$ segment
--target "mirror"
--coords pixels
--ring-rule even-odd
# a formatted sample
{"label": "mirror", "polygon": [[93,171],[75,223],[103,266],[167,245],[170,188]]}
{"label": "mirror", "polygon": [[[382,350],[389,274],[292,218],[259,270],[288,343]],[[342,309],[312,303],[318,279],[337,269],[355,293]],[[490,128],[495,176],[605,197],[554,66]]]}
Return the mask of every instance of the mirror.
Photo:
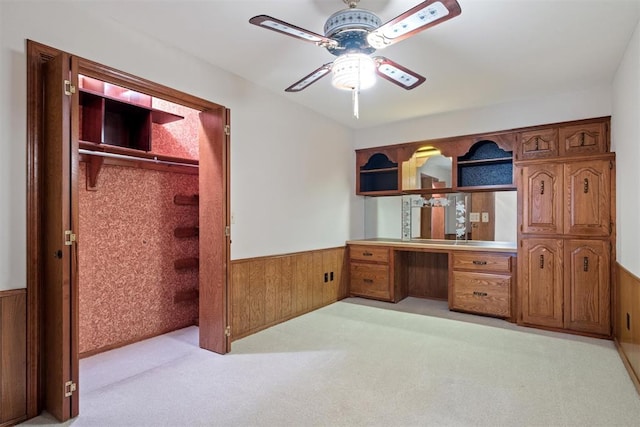
{"label": "mirror", "polygon": [[[434,197],[436,205],[447,204],[448,206],[420,207],[424,200],[420,195],[404,196],[411,199],[411,239],[448,239],[455,240],[458,233],[458,239],[508,242],[516,243],[517,237],[517,191],[500,191],[498,192],[450,193]],[[365,238],[385,238],[402,239],[402,196],[388,196],[386,197],[365,197]],[[456,224],[460,224],[456,216],[456,206],[463,202],[466,209],[464,213],[464,231],[456,230]],[[440,199],[445,199],[448,201],[441,204]]]}
{"label": "mirror", "polygon": [[447,188],[452,188],[452,158],[441,155],[439,150],[432,147],[427,146],[419,148],[410,159],[402,163],[403,183],[402,190],[426,189]]}

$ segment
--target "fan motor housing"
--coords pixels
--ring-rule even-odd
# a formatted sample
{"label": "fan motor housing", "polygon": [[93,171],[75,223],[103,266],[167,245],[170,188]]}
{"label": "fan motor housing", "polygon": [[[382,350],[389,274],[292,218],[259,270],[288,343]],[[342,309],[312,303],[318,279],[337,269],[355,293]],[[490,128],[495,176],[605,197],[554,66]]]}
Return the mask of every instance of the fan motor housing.
{"label": "fan motor housing", "polygon": [[326,22],[324,28],[325,36],[338,42],[338,46],[330,46],[326,49],[334,55],[338,56],[347,53],[355,52],[369,54],[373,53],[376,49],[369,45],[367,38],[369,32],[379,27],[382,23],[381,19],[373,13],[366,10],[355,8],[350,8],[338,11],[329,17]]}

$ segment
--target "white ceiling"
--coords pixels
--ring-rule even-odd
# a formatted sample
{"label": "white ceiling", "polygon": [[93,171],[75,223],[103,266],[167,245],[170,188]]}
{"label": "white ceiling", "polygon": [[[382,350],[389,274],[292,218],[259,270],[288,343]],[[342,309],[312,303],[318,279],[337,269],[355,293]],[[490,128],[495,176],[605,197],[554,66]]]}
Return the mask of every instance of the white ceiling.
{"label": "white ceiling", "polygon": [[[461,15],[378,52],[392,60],[426,77],[428,81],[409,92],[379,78],[374,88],[362,92],[360,100],[360,119],[352,118],[350,93],[332,88],[329,75],[299,93],[285,93],[284,89],[335,57],[327,51],[308,43],[251,25],[248,21],[253,15],[266,14],[322,35],[325,20],[333,13],[347,6],[340,0],[278,0],[120,1],[93,0],[81,2],[91,12],[114,20],[253,82],[284,97],[356,129],[422,116],[500,103],[552,93],[569,92],[596,86],[609,85],[640,17],[640,0],[458,0],[462,9]],[[361,0],[359,7],[373,11],[385,22],[418,4],[422,0]]]}

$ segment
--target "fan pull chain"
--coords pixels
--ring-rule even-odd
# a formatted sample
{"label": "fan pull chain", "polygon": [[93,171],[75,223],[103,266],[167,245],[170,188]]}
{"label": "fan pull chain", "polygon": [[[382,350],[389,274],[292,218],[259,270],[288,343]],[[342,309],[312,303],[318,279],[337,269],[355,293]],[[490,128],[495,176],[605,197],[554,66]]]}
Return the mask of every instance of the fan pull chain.
{"label": "fan pull chain", "polygon": [[352,94],[353,114],[356,119],[360,118],[359,117],[359,89],[357,88],[353,88],[352,90]]}

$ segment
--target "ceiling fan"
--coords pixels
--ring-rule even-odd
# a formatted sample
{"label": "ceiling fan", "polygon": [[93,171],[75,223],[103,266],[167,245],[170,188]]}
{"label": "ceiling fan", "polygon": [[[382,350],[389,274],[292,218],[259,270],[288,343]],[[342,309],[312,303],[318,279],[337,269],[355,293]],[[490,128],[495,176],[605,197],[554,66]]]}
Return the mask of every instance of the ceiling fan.
{"label": "ceiling fan", "polygon": [[328,18],[324,26],[324,36],[318,34],[266,15],[259,15],[248,20],[252,24],[323,47],[337,57],[334,61],[324,64],[284,90],[288,92],[297,92],[306,88],[331,72],[333,74],[332,83],[336,88],[354,91],[354,113],[357,117],[357,92],[374,84],[375,74],[407,90],[415,88],[425,81],[424,77],[382,56],[371,56],[375,51],[410,37],[424,30],[457,16],[462,12],[457,0],[430,0],[424,1],[391,20],[383,24],[380,18],[372,12],[357,7],[360,0],[342,0],[349,7],[335,13]]}

